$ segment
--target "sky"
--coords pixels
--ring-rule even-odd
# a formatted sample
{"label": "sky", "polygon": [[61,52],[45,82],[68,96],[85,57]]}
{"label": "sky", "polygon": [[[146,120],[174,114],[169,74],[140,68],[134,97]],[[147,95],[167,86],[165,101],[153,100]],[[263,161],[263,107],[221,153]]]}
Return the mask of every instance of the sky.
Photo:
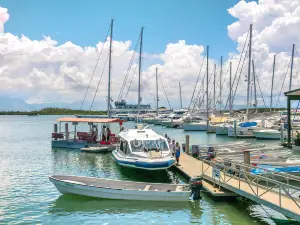
{"label": "sky", "polygon": [[[112,52],[112,79],[111,88],[113,101],[123,98],[132,103],[137,102],[137,68],[138,49],[134,50],[141,26],[144,26],[142,80],[141,88],[143,103],[155,104],[155,72],[158,68],[160,106],[168,106],[167,94],[171,108],[180,108],[178,82],[182,85],[183,104],[186,108],[193,102],[202,102],[205,86],[201,84],[206,78],[206,64],[201,67],[205,59],[206,46],[209,45],[209,96],[213,97],[213,80],[214,68],[216,64],[216,99],[223,103],[216,105],[221,108],[228,102],[229,84],[229,65],[232,61],[232,73],[234,100],[234,106],[245,106],[246,102],[249,54],[243,51],[243,45],[248,52],[248,33],[250,24],[253,24],[252,52],[251,57],[255,65],[256,83],[258,105],[269,107],[274,54],[276,58],[273,107],[285,105],[283,93],[288,90],[292,44],[296,45],[292,82],[292,89],[300,86],[298,70],[300,65],[298,46],[300,46],[300,0],[269,0],[247,1],[227,0],[191,1],[167,0],[139,1],[135,0],[127,1],[33,1],[1,0],[0,5],[0,104],[5,98],[23,100],[29,104],[40,104],[49,103],[60,105],[64,103],[79,108],[88,87],[90,86],[83,109],[106,109],[106,103],[108,76],[107,56],[109,52],[109,38],[105,39],[111,19],[115,19]],[[220,56],[224,56],[222,80],[220,87]],[[251,70],[250,79],[250,87],[252,95],[254,89],[253,74]],[[128,77],[123,94],[119,95],[127,73]],[[129,68],[129,63],[133,57],[133,64]],[[91,104],[95,95],[95,105]],[[195,92],[193,101],[190,100]],[[253,97],[250,104],[254,103]],[[240,61],[244,63],[239,66]]]}
{"label": "sky", "polygon": [[143,0],[135,0],[123,1],[117,0],[107,1],[91,0],[87,1],[77,0],[63,0],[42,1],[28,0],[24,1],[10,0],[1,0],[1,6],[9,9],[10,19],[5,25],[5,31],[18,35],[24,34],[31,39],[38,40],[44,36],[49,36],[60,44],[70,41],[75,44],[81,46],[93,46],[105,37],[111,19],[115,19],[114,39],[119,40],[136,40],[141,27],[145,26],[144,45],[144,51],[153,54],[158,54],[164,51],[166,45],[180,40],[186,40],[186,44],[194,44],[198,45],[203,44],[213,46],[211,56],[218,58],[222,55],[226,56],[228,52],[235,51],[236,44],[227,35],[227,25],[235,20],[227,13],[226,9],[236,4],[239,0],[213,0],[207,1],[191,0],[185,3],[179,0],[155,0],[151,1]]}

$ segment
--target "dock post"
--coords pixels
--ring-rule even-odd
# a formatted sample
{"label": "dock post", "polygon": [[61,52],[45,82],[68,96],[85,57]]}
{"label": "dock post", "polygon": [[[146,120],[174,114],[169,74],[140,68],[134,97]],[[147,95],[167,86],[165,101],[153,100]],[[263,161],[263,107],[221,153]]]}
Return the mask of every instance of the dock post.
{"label": "dock post", "polygon": [[262,128],[265,128],[265,119],[263,118],[261,122],[263,122],[261,124]]}
{"label": "dock post", "polygon": [[[58,125],[56,124],[54,124],[54,133],[57,133],[58,131]],[[55,139],[56,140],[57,140],[56,136]]]}
{"label": "dock post", "polygon": [[189,135],[186,135],[186,141],[185,148],[186,154],[190,155],[189,154],[189,145],[190,147],[189,142]]}
{"label": "dock post", "polygon": [[285,124],[281,123],[280,132],[280,139],[282,145],[284,142],[284,125]]}
{"label": "dock post", "polygon": [[250,172],[250,154],[251,150],[245,150],[243,151],[244,157],[244,165],[245,163],[247,167],[248,166],[246,169],[246,171]]}
{"label": "dock post", "polygon": [[236,121],[234,121],[234,138],[238,137],[236,135]]}
{"label": "dock post", "polygon": [[65,123],[65,138],[68,139],[69,139],[69,132],[68,127],[68,123]]}

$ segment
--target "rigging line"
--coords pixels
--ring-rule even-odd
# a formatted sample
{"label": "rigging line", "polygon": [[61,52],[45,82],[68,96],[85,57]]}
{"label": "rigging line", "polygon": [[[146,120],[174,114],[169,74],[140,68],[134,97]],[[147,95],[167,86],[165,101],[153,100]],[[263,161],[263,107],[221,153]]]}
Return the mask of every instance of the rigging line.
{"label": "rigging line", "polygon": [[105,68],[109,57],[109,53],[106,58],[105,63],[103,67],[101,75],[99,79],[99,82],[98,82],[96,90],[91,104],[89,112],[90,110],[91,112],[91,110],[93,106],[94,101],[98,91],[99,85],[101,81]]}
{"label": "rigging line", "polygon": [[158,73],[158,75],[160,78],[163,89],[168,103],[170,110],[171,108],[171,106],[166,92],[162,79],[160,73]]}
{"label": "rigging line", "polygon": [[291,62],[292,59],[291,58],[287,68],[286,75],[285,74],[284,80],[281,87],[278,97],[276,102],[276,106],[278,106],[280,99],[279,101],[280,97],[285,81],[288,74],[289,69]]}
{"label": "rigging line", "polygon": [[[246,51],[243,62],[242,67],[241,66],[240,71],[236,86],[234,93],[233,97],[232,95],[231,98],[231,103],[233,103],[235,96],[238,86],[242,73],[243,68],[245,61],[247,57],[246,56],[248,51]],[[231,96],[228,95],[224,109],[225,111],[226,109],[229,101],[229,97]],[[230,88],[234,89],[234,82],[231,86],[230,84]],[[233,104],[230,105],[233,106]]]}
{"label": "rigging line", "polygon": [[[214,70],[212,70],[212,71],[209,78],[208,84],[209,84],[213,76],[214,72]],[[206,92],[205,90],[205,95],[202,96],[202,100],[201,100],[199,108],[202,104],[203,102],[204,104],[204,98],[206,94]],[[199,91],[199,95],[198,95],[200,99],[200,89]],[[208,96],[210,96],[211,92],[210,93],[209,91]],[[204,88],[204,82],[202,83],[203,85]],[[204,77],[205,79],[205,76]],[[211,90],[212,92],[212,89]]]}
{"label": "rigging line", "polygon": [[200,76],[202,69],[205,59],[205,58],[207,54],[206,51],[203,57],[202,63],[200,67],[200,71],[199,71],[195,86],[193,92],[192,96],[188,109],[189,110],[191,106],[192,101],[194,97],[195,91],[197,87]]}
{"label": "rigging line", "polygon": [[96,70],[100,59],[104,48],[105,43],[107,39],[109,32],[111,28],[111,25],[110,25],[106,35],[99,55],[98,56],[95,67],[94,67],[91,79],[90,80],[88,87],[85,93],[84,98],[81,105],[80,110],[82,109],[84,103],[89,89],[94,76]]}
{"label": "rigging line", "polygon": [[[247,34],[247,35],[243,48],[239,61],[237,69],[233,79],[233,83],[232,85],[233,87],[236,79],[236,78],[239,68],[241,61],[243,57],[243,54],[245,49],[249,34],[249,30]],[[245,53],[245,57],[244,55],[245,58],[247,53],[248,53],[248,48]]]}
{"label": "rigging line", "polygon": [[[226,78],[228,74],[230,68],[230,64],[229,64],[227,69],[227,73],[226,71],[225,76],[222,83],[221,88],[222,90],[225,83],[226,79]],[[221,101],[220,96],[221,98],[220,94],[220,92],[217,98],[217,102],[218,100]]]}
{"label": "rigging line", "polygon": [[[135,78],[135,73],[138,66],[138,64],[137,62],[132,76],[128,89],[127,88],[127,92],[125,98],[126,100],[128,95],[128,94],[130,90],[133,80],[134,76]],[[138,59],[137,60],[138,62]]]}
{"label": "rigging line", "polygon": [[[244,60],[242,66],[240,70],[240,74],[238,79],[237,82],[233,97],[232,98],[232,103],[234,101],[235,97],[237,91],[241,76],[243,71],[242,72],[244,65],[244,64],[246,60],[247,57],[246,56],[248,52],[248,49],[245,54]],[[233,85],[232,86],[233,88]]]}
{"label": "rigging line", "polygon": [[118,97],[118,101],[120,101],[122,97],[123,93],[124,90],[126,85],[129,74],[131,70],[132,64],[134,60],[136,53],[137,48],[140,42],[140,37],[141,33],[140,33],[136,42],[136,44],[134,48],[132,56],[129,62],[129,65],[126,72],[122,86]]}
{"label": "rigging line", "polygon": [[[201,91],[201,89],[202,85],[204,89],[204,81],[206,77],[207,76],[203,76],[201,83],[201,85],[198,92],[197,97],[196,96],[197,102],[196,100],[193,106],[193,111],[195,108],[195,106],[199,99],[200,99]],[[214,69],[212,69],[212,71],[210,75],[208,83],[210,83],[210,81],[214,73]],[[200,103],[202,104],[202,99]],[[200,104],[199,108],[201,106]]]}
{"label": "rigging line", "polygon": [[258,84],[261,96],[262,99],[266,110],[267,108],[264,98],[260,85],[258,77],[254,69],[253,73],[254,71],[254,77],[255,77]]}

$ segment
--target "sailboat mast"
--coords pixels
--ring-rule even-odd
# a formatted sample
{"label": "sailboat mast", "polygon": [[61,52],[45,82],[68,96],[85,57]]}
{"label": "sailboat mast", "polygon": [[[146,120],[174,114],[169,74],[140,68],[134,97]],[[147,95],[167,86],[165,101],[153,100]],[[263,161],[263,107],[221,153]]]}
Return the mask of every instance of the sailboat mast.
{"label": "sailboat mast", "polygon": [[215,111],[216,101],[216,83],[215,85],[216,79],[216,63],[214,66],[214,82],[213,87],[214,91],[213,98],[213,107]]}
{"label": "sailboat mast", "polygon": [[209,65],[209,46],[207,46],[207,69],[206,73],[207,71],[206,78],[206,108],[207,124],[207,131],[209,127],[209,115],[208,100],[208,87],[209,71],[208,67]]}
{"label": "sailboat mast", "polygon": [[112,69],[111,62],[112,46],[113,30],[113,24],[114,20],[112,18],[110,28],[111,33],[110,31],[110,42],[109,55],[109,59],[108,76],[108,88],[107,105],[107,115],[110,119],[111,113],[111,82],[111,67]]}
{"label": "sailboat mast", "polygon": [[273,86],[275,71],[275,65],[276,59],[276,55],[274,55],[273,68],[272,80],[271,85],[271,94],[270,99],[271,97],[270,102],[270,113],[272,110],[273,104],[272,106],[273,102]]}
{"label": "sailboat mast", "polygon": [[220,114],[221,112],[221,105],[222,99],[221,101],[222,97],[222,64],[223,58],[221,55],[220,70],[220,83],[219,87],[220,91],[219,97],[220,107]]}
{"label": "sailboat mast", "polygon": [[230,62],[230,70],[229,85],[229,116],[231,116],[232,112],[232,62]]}
{"label": "sailboat mast", "polygon": [[250,24],[250,31],[249,48],[249,54],[248,71],[248,76],[247,83],[248,81],[247,88],[247,103],[246,114],[247,122],[249,119],[249,101],[250,83],[251,67],[251,56],[252,40],[252,24]]}
{"label": "sailboat mast", "polygon": [[253,69],[252,73],[253,71],[253,75],[254,89],[254,100],[255,108],[255,112],[257,112],[257,96],[256,83],[256,79],[254,67],[254,62],[252,59],[252,68],[253,66],[252,70]]}
{"label": "sailboat mast", "polygon": [[290,78],[289,91],[291,90],[292,82],[293,69],[294,57],[295,44],[293,44],[292,53],[291,65]]}
{"label": "sailboat mast", "polygon": [[183,109],[182,100],[182,98],[181,85],[179,81],[179,85],[180,97],[180,105],[181,109]]}
{"label": "sailboat mast", "polygon": [[158,95],[158,70],[156,67],[156,114],[158,117],[158,100],[159,102]]}
{"label": "sailboat mast", "polygon": [[141,28],[140,39],[140,43],[139,60],[139,70],[138,77],[139,75],[138,84],[138,115],[140,112],[140,108],[141,98],[140,94],[141,88],[141,72],[142,64],[141,66],[142,62],[142,52],[143,36],[143,31],[144,27]]}

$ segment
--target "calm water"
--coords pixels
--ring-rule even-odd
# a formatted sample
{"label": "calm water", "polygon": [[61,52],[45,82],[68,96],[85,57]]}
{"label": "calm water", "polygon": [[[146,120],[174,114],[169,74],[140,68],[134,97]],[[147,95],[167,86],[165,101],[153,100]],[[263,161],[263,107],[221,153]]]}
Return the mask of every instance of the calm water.
{"label": "calm water", "polygon": [[[241,224],[245,225],[252,224],[275,224],[267,218],[263,210],[257,205],[242,202],[238,200],[234,202],[215,202],[208,197],[204,195],[202,200],[196,203],[183,203],[143,202],[135,201],[102,200],[92,198],[68,196],[62,196],[48,180],[48,176],[54,174],[80,175],[128,180],[175,183],[176,182],[187,182],[178,174],[172,170],[156,173],[143,172],[130,169],[121,168],[114,163],[111,154],[97,155],[68,150],[56,149],[51,149],[51,133],[53,129],[53,123],[58,116],[41,116],[37,117],[19,116],[0,116],[0,138],[1,142],[0,157],[0,224],[122,224]],[[219,143],[231,141],[225,137],[217,137],[213,134],[208,135],[204,132],[194,132],[191,138],[191,143]],[[156,127],[157,132],[166,133],[180,142],[184,141],[185,131],[178,129],[167,129]],[[134,126],[131,122],[124,126]]]}

